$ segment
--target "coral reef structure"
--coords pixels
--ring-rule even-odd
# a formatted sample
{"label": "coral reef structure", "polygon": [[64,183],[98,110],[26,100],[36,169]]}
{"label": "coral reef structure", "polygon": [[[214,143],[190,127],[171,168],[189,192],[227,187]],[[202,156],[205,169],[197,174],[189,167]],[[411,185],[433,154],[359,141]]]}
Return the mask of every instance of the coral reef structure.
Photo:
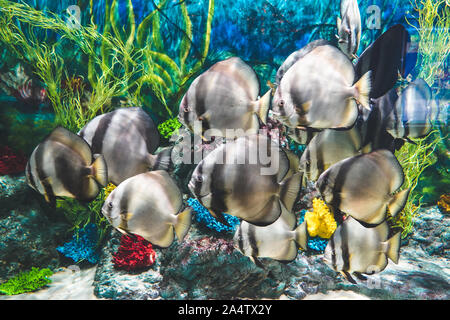
{"label": "coral reef structure", "polygon": [[75,232],[72,237],[72,240],[57,248],[57,250],[65,256],[72,259],[77,263],[86,260],[94,264],[98,263],[99,257],[97,249],[98,238],[98,234],[96,225],[90,222],[89,224]]}
{"label": "coral reef structure", "polygon": [[52,282],[49,277],[54,273],[48,268],[41,269],[34,267],[29,271],[21,273],[5,282],[0,285],[0,293],[8,295],[15,295],[34,291]]}
{"label": "coral reef structure", "polygon": [[141,270],[150,266],[153,265],[156,259],[156,253],[153,249],[151,243],[146,240],[140,236],[136,235],[122,235],[120,242],[120,246],[117,252],[113,254],[113,258],[112,261],[116,269],[123,269],[129,271]]}
{"label": "coral reef structure", "polygon": [[230,215],[224,214],[226,220],[230,226],[227,226],[217,221],[209,212],[206,208],[201,205],[197,199],[191,198],[187,202],[193,209],[195,213],[195,217],[196,221],[204,225],[208,228],[214,230],[218,232],[226,232],[233,233],[238,225],[240,224],[240,220],[236,217]]}
{"label": "coral reef structure", "polygon": [[320,236],[318,237],[325,239],[329,239],[333,234],[337,227],[337,224],[334,218],[333,213],[330,212],[329,207],[321,200],[316,197],[313,201],[313,212],[305,212],[305,219],[307,223],[308,234],[312,237]]}

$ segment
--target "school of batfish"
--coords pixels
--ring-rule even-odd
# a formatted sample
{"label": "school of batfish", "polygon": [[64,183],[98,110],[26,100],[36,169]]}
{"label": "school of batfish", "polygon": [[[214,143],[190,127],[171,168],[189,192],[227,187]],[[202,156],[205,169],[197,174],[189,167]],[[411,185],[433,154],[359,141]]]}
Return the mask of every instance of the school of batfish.
{"label": "school of batfish", "polygon": [[[261,93],[259,79],[253,68],[237,56],[218,62],[194,80],[182,99],[179,108],[179,120],[189,131],[194,131],[194,122],[202,123],[202,132],[193,132],[205,140],[207,136],[226,137],[225,142],[204,157],[193,172],[187,188],[220,223],[227,224],[223,212],[242,219],[234,237],[235,248],[261,266],[262,257],[288,262],[295,260],[299,248],[306,249],[308,234],[306,221],[298,225],[293,209],[303,185],[314,183],[322,198],[333,212],[342,214],[345,218],[330,239],[324,253],[324,262],[354,283],[352,275],[364,280],[364,275],[384,271],[389,259],[395,263],[399,260],[400,233],[393,234],[386,221],[387,215],[396,216],[405,206],[410,190],[402,188],[405,173],[393,153],[401,144],[413,142],[409,138],[423,137],[429,133],[439,113],[432,97],[432,91],[422,79],[416,79],[403,89],[395,87],[399,77],[406,78],[408,71],[405,64],[409,35],[404,26],[396,25],[389,29],[358,56],[361,34],[361,19],[357,0],[342,0],[337,21],[338,48],[325,40],[316,40],[290,55],[280,67],[270,92]],[[92,201],[109,181],[117,185],[104,202],[102,213],[119,232],[138,234],[160,248],[170,247],[175,237],[182,242],[191,225],[191,211],[183,202],[183,194],[176,182],[170,175],[171,147],[157,151],[160,141],[159,133],[151,118],[141,107],[119,109],[93,118],[77,135],[59,126],[34,149],[26,168],[27,183],[54,205],[56,197],[69,197],[84,201]],[[270,117],[282,122],[292,140],[307,146],[300,158],[259,130]],[[254,161],[244,161],[256,153]],[[233,129],[244,133],[233,135]]]}

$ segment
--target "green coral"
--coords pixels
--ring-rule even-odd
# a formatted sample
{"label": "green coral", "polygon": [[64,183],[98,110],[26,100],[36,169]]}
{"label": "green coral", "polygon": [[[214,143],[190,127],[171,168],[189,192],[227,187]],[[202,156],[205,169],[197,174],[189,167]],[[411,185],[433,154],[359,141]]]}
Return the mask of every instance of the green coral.
{"label": "green coral", "polygon": [[34,267],[30,271],[21,273],[5,282],[0,285],[0,293],[7,295],[15,295],[34,291],[38,289],[51,283],[51,279],[49,277],[54,273],[48,268],[41,269]]}
{"label": "green coral", "polygon": [[172,135],[174,133],[182,126],[180,122],[179,122],[177,118],[171,118],[173,119],[169,119],[158,125],[158,129],[162,137],[166,138],[164,139],[169,139]]}

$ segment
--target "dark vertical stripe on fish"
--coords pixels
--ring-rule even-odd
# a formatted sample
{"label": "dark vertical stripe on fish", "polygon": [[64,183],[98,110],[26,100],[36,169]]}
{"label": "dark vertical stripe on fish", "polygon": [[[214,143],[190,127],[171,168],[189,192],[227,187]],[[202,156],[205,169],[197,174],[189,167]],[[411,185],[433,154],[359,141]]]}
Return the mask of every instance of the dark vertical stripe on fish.
{"label": "dark vertical stripe on fish", "polygon": [[331,261],[333,269],[333,270],[338,271],[337,269],[336,258],[335,245],[334,238],[333,236],[330,240],[331,252],[331,257],[332,261]]}
{"label": "dark vertical stripe on fish", "polygon": [[84,179],[80,176],[81,177],[75,177],[71,176],[75,173],[76,168],[74,168],[72,163],[65,157],[59,153],[54,157],[55,169],[56,177],[63,187],[77,198],[79,199],[82,198],[82,183]]}
{"label": "dark vertical stripe on fish", "polygon": [[226,196],[222,190],[218,190],[215,186],[218,185],[215,183],[216,179],[221,177],[222,173],[220,172],[219,165],[214,165],[211,175],[211,183],[210,187],[211,193],[211,202],[210,209],[219,216],[228,211],[228,209],[225,202],[225,196]]}
{"label": "dark vertical stripe on fish", "polygon": [[113,118],[115,113],[111,112],[104,115],[103,116],[100,120],[93,136],[92,141],[91,149],[93,154],[97,153],[101,154],[102,152],[103,143],[106,132]]}
{"label": "dark vertical stripe on fish", "polygon": [[[201,180],[195,179],[194,184],[194,188],[193,192],[196,198],[197,197],[199,201],[203,206],[203,203],[201,203],[201,199],[200,199],[203,180]],[[198,176],[202,178],[203,172],[203,162],[200,162],[197,168],[198,174]]]}
{"label": "dark vertical stripe on fish", "polygon": [[254,257],[258,257],[259,253],[259,250],[257,246],[255,234],[255,226],[251,224],[249,224],[248,231],[249,242],[251,249],[251,256]]}
{"label": "dark vertical stripe on fish", "polygon": [[35,183],[34,177],[31,171],[31,163],[29,162],[26,167],[26,174],[29,182],[34,189],[37,190],[36,181]]}
{"label": "dark vertical stripe on fish", "polygon": [[347,229],[344,227],[342,227],[340,232],[341,240],[342,259],[343,261],[343,271],[350,271],[350,260],[348,242],[348,238]]}
{"label": "dark vertical stripe on fish", "polygon": [[44,189],[44,194],[50,199],[54,198],[54,194],[52,186],[48,183],[47,178],[48,178],[43,170],[44,158],[44,149],[45,144],[41,144],[36,148],[35,159],[36,169],[39,181],[40,181]]}
{"label": "dark vertical stripe on fish", "polygon": [[349,169],[353,164],[360,156],[356,156],[356,157],[351,158],[344,162],[339,169],[339,170],[336,176],[335,181],[333,188],[333,197],[332,204],[335,208],[340,210],[340,205],[342,200],[341,195],[342,189],[344,185],[345,181],[347,177],[347,173]]}
{"label": "dark vertical stripe on fish", "polygon": [[239,250],[244,254],[245,254],[244,249],[244,244],[243,239],[242,228],[243,227],[239,226],[238,241]]}

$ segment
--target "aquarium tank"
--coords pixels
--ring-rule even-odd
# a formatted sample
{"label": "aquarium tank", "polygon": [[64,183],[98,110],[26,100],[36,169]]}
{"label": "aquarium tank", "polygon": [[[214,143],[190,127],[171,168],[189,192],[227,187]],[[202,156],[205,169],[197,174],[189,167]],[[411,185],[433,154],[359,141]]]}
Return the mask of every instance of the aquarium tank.
{"label": "aquarium tank", "polygon": [[[30,299],[187,300],[262,300],[362,299],[383,300],[449,300],[450,287],[450,169],[448,128],[450,40],[450,4],[448,0],[236,0],[60,0],[0,0],[0,300]],[[187,304],[180,314],[191,314]]]}

